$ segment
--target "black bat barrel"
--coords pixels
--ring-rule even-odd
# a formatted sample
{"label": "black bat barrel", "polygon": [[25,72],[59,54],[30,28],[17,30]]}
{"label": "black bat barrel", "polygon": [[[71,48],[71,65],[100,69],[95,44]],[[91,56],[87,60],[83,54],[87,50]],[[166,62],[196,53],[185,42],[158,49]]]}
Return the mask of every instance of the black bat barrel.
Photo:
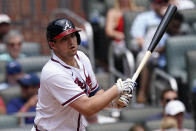
{"label": "black bat barrel", "polygon": [[169,23],[171,22],[172,18],[174,15],[177,9],[178,8],[174,5],[169,5],[167,9],[165,14],[164,14],[163,18],[160,23],[155,33],[155,35],[154,35],[150,45],[148,48],[148,51],[153,52],[153,50],[154,50],[156,46],[159,42],[167,28]]}

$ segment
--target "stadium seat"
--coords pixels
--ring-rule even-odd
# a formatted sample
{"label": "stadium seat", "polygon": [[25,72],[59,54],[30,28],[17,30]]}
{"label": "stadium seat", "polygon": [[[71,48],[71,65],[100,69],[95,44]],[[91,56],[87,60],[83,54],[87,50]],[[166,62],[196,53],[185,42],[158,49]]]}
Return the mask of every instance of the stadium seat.
{"label": "stadium seat", "polygon": [[108,90],[106,89],[110,88],[109,77],[109,73],[96,73],[96,78],[98,82],[100,87],[105,90]]}
{"label": "stadium seat", "polygon": [[[156,88],[171,88],[177,91],[178,89],[179,93],[179,97],[183,97],[183,102],[185,102],[188,109],[187,97],[188,98],[187,93],[183,91],[188,91],[184,85],[187,84],[187,80],[186,63],[185,55],[187,51],[194,50],[196,50],[196,42],[195,44],[196,39],[195,35],[188,35],[186,36],[181,36],[171,37],[167,39],[166,46],[166,55],[167,67],[166,72],[161,70],[157,68],[154,71],[152,75],[151,86],[151,94],[156,94],[155,92]],[[160,96],[155,97],[155,95],[151,95],[152,101],[156,100]],[[168,82],[169,84],[169,86],[162,86],[164,85],[163,82]],[[158,84],[157,81],[158,79],[160,79]],[[180,88],[178,87],[180,84]]]}
{"label": "stadium seat", "polygon": [[8,128],[1,129],[1,131],[31,131],[31,128],[34,126],[30,124],[31,125],[26,125],[21,127],[17,127],[11,128],[12,127]]}
{"label": "stadium seat", "polygon": [[105,0],[105,3],[107,11],[111,8],[115,7],[114,6],[114,4],[115,0]]}
{"label": "stadium seat", "polygon": [[44,65],[50,58],[50,56],[30,56],[32,57],[21,58],[23,59],[18,59],[18,61],[22,66],[23,71],[26,73],[32,73],[41,72],[42,69]]}
{"label": "stadium seat", "polygon": [[196,6],[196,0],[192,0],[195,4]]}
{"label": "stadium seat", "polygon": [[6,47],[5,44],[0,44],[0,54],[5,52],[6,51]]}
{"label": "stadium seat", "polygon": [[196,21],[193,25],[193,31],[196,35]]}
{"label": "stadium seat", "polygon": [[6,115],[0,115],[0,130],[2,131],[6,128],[12,128],[17,127],[19,123],[19,119],[17,117]]}
{"label": "stadium seat", "polygon": [[[150,1],[148,0],[134,0],[132,1],[136,4],[135,5],[143,7],[145,9],[149,9],[150,7]],[[105,0],[105,2],[107,10],[115,6],[114,5],[115,0]]]}
{"label": "stadium seat", "polygon": [[21,96],[21,88],[18,86],[13,86],[15,87],[11,87],[0,91],[0,97],[1,95],[3,99],[6,105],[7,105],[9,101],[13,98]]}
{"label": "stadium seat", "polygon": [[135,108],[134,110],[134,108],[122,110],[120,114],[120,120],[124,122],[142,123],[144,123],[148,117],[149,118],[151,116],[162,112],[162,108],[160,107],[146,107],[142,108]]}
{"label": "stadium seat", "polygon": [[136,5],[143,7],[146,9],[150,9],[150,1],[148,0],[133,0]]}
{"label": "stadium seat", "polygon": [[[22,53],[26,54],[28,56],[39,56],[41,53],[41,47],[39,43],[31,42],[24,42],[22,45]],[[5,44],[1,44],[0,47],[0,53],[5,53],[6,51],[6,45]]]}
{"label": "stadium seat", "polygon": [[191,26],[196,20],[196,9],[195,8],[193,9],[180,10],[180,12],[183,16],[184,18],[184,22],[189,23]]}
{"label": "stadium seat", "polygon": [[127,77],[131,77],[133,75],[135,68],[134,57],[132,53],[132,52],[127,49],[125,50],[121,56],[122,61],[123,59],[122,65],[124,61],[124,63],[126,63],[127,68],[126,68],[127,70],[128,71],[123,73],[118,70],[115,66],[114,50],[114,48],[113,44],[110,44],[109,49],[108,55],[109,63],[110,79],[110,85],[112,85],[117,81],[114,79],[119,78],[126,79]]}
{"label": "stadium seat", "polygon": [[41,45],[39,43],[31,42],[24,42],[22,45],[22,52],[28,56],[39,56],[41,53]]}
{"label": "stadium seat", "polygon": [[5,73],[5,69],[6,63],[5,61],[0,61],[0,73]]}
{"label": "stadium seat", "polygon": [[[149,130],[150,131],[157,130],[155,129],[160,129],[160,126],[161,120],[157,120],[155,121],[148,121],[146,124],[146,125]],[[194,129],[194,121],[192,119],[190,120],[185,119],[183,125],[184,128],[193,129]]]}
{"label": "stadium seat", "polygon": [[0,83],[4,82],[5,78],[5,74],[1,73],[0,74]]}
{"label": "stadium seat", "polygon": [[118,123],[113,123],[99,124],[93,124],[89,125],[86,129],[88,131],[129,131],[129,129],[135,124],[130,122],[128,123],[116,122]]}
{"label": "stadium seat", "polygon": [[132,38],[130,34],[130,30],[133,22],[137,15],[143,11],[137,11],[133,12],[131,11],[129,12],[130,11],[126,12],[123,14],[124,24],[125,39],[126,44],[128,48],[128,49],[132,49],[132,41],[131,40]]}
{"label": "stadium seat", "polygon": [[99,1],[100,0],[91,0],[87,2],[86,3],[85,7],[86,6],[87,17],[89,21],[94,22],[98,22],[100,21],[96,21],[99,20],[99,16],[105,16],[106,14],[106,10],[105,5],[104,3]]}
{"label": "stadium seat", "polygon": [[[130,70],[129,77],[133,75],[135,68],[135,62],[134,57],[131,51],[130,51],[132,47],[131,39],[130,34],[130,29],[133,21],[137,14],[141,13],[141,11],[136,11],[138,12],[126,12],[123,14],[123,18],[125,23],[124,22],[125,36],[125,41],[128,49],[125,51],[122,57],[122,60],[124,57],[127,62],[129,67],[128,69]],[[108,57],[109,61],[110,77],[110,85],[114,83],[115,81],[115,77],[119,77],[123,78],[128,76],[124,76],[124,74],[123,74],[116,69],[114,65],[115,60],[114,57],[114,48],[112,44],[110,44],[109,48]]]}
{"label": "stadium seat", "polygon": [[185,83],[187,79],[186,76],[187,76],[186,71],[185,54],[188,51],[192,50],[196,50],[196,36],[194,35],[190,35],[192,36],[182,36],[172,37],[168,38],[166,46],[166,50],[167,68],[167,72],[173,76],[177,78],[178,78],[180,77]]}
{"label": "stadium seat", "polygon": [[190,92],[192,88],[196,86],[196,50],[193,51],[188,51],[186,54],[186,61],[187,65],[186,70],[187,68],[188,83],[187,81]]}
{"label": "stadium seat", "polygon": [[5,79],[5,68],[6,62],[4,61],[0,61],[0,82],[3,82]]}

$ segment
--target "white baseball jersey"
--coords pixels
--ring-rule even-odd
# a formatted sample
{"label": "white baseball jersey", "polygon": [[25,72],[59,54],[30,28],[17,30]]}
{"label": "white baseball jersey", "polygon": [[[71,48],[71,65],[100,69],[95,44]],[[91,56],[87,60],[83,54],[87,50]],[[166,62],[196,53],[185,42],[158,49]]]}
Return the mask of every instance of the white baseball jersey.
{"label": "white baseball jersey", "polygon": [[79,66],[79,69],[68,65],[59,58],[54,54],[44,67],[43,67],[40,80],[40,87],[38,93],[38,101],[36,111],[35,124],[39,130],[56,131],[83,131],[87,125],[87,122],[82,114],[81,114],[69,105],[71,103],[76,100],[80,97],[84,95],[88,95],[94,91],[98,90],[98,85],[88,57],[79,50],[75,58]]}

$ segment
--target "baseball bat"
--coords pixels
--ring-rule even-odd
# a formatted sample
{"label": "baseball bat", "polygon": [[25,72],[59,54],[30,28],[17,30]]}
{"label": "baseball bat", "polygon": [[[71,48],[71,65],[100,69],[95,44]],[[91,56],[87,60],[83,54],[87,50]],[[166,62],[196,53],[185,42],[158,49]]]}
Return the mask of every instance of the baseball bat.
{"label": "baseball bat", "polygon": [[141,61],[137,69],[132,78],[132,82],[133,81],[135,82],[143,68],[147,62],[155,48],[159,42],[165,32],[167,28],[169,23],[171,22],[172,18],[174,15],[177,9],[178,8],[174,5],[169,5],[166,11],[166,12],[163,17],[155,33],[149,46],[147,51]]}

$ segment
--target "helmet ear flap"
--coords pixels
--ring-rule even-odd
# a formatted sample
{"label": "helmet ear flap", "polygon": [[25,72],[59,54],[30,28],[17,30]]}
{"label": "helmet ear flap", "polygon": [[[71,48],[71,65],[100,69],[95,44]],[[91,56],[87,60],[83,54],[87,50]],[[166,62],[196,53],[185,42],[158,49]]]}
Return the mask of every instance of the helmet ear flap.
{"label": "helmet ear flap", "polygon": [[77,42],[79,46],[81,42],[81,40],[79,32],[75,32],[76,38],[77,36]]}

